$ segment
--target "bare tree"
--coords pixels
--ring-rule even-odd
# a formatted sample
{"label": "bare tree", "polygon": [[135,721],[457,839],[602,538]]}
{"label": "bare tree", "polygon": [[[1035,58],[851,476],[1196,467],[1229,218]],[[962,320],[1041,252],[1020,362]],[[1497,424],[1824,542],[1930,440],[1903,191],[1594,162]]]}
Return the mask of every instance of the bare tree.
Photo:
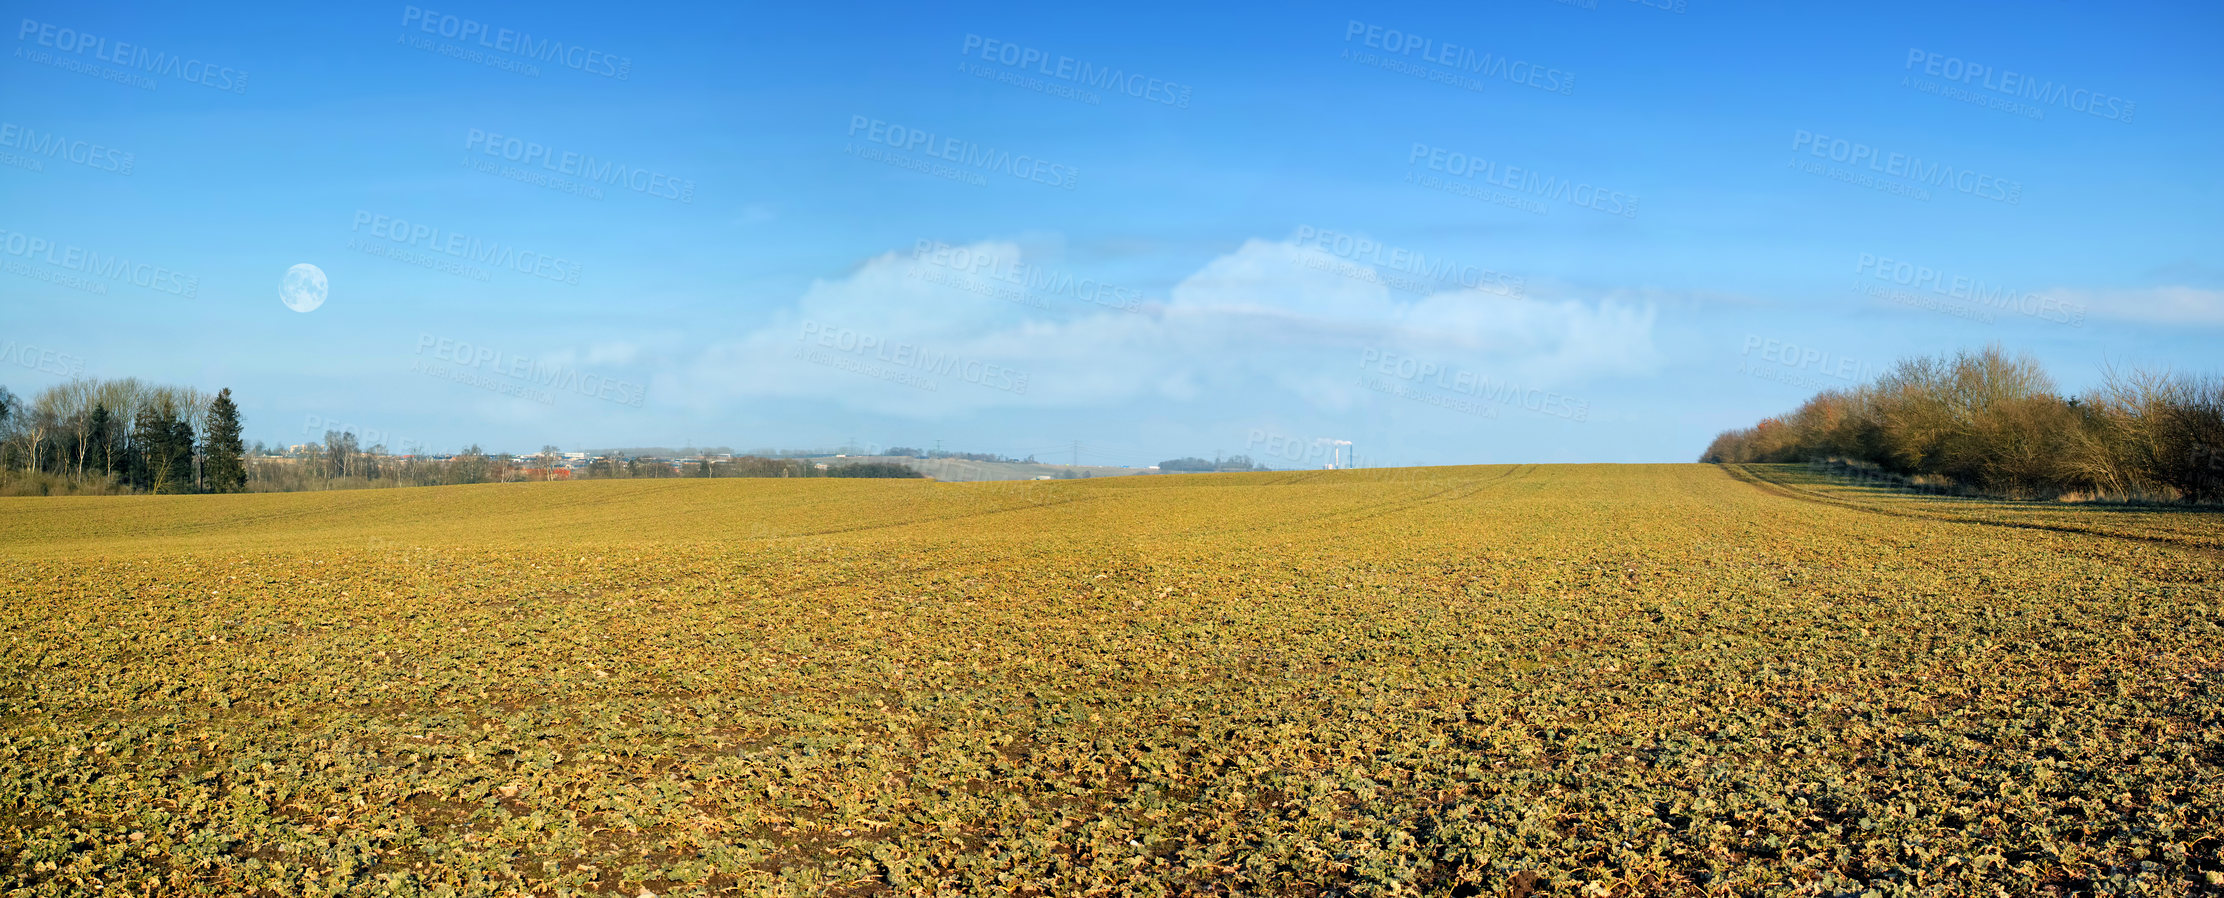
{"label": "bare tree", "polygon": [[76,378],[43,390],[35,401],[60,429],[57,435],[69,438],[76,448],[66,457],[58,459],[57,473],[69,474],[71,464],[75,466],[74,477],[83,480],[85,458],[93,436],[91,429],[96,381],[85,378]]}
{"label": "bare tree", "polygon": [[19,422],[19,431],[28,446],[28,458],[32,474],[41,473],[41,448],[47,436],[55,428],[51,408],[35,402]]}

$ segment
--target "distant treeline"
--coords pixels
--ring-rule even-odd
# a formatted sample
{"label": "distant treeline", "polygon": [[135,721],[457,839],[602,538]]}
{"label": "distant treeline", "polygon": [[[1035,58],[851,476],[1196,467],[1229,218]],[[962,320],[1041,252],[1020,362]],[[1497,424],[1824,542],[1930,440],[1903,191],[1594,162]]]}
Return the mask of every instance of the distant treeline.
{"label": "distant treeline", "polygon": [[677,469],[662,460],[598,458],[590,461],[584,469],[584,477],[591,479],[705,477],[840,477],[863,478],[923,478],[921,473],[905,465],[879,462],[836,463],[821,469],[811,462],[797,459],[744,456],[730,459],[697,459],[680,461]]}
{"label": "distant treeline", "polygon": [[46,389],[27,401],[0,386],[0,495],[130,491],[155,493],[238,492],[248,488],[238,410],[226,388],[213,396],[188,388],[149,384],[134,379],[106,380],[80,378]]}
{"label": "distant treeline", "polygon": [[951,459],[984,462],[1015,463],[1034,464],[1038,463],[1033,455],[1020,459],[996,453],[989,453],[931,450],[908,447],[891,447],[883,454],[887,456],[923,459]]}
{"label": "distant treeline", "polygon": [[1267,469],[1262,466],[1255,465],[1247,455],[1236,455],[1221,459],[1211,460],[1195,457],[1186,457],[1162,461],[1157,466],[1162,473],[1228,472],[1244,472]]}
{"label": "distant treeline", "polygon": [[487,453],[475,444],[450,457],[391,454],[383,445],[363,446],[353,432],[327,431],[322,440],[285,448],[242,445],[240,413],[227,388],[212,396],[190,388],[151,384],[134,379],[108,380],[80,378],[42,390],[28,401],[0,386],[0,495],[34,495],[299,491],[533,481],[582,478],[747,477],[920,478],[922,474],[904,465],[887,463],[834,464],[823,468],[804,460],[748,456],[727,459],[597,458],[576,469],[551,445],[536,456],[512,457]]}
{"label": "distant treeline", "polygon": [[328,430],[322,439],[283,449],[264,447],[258,442],[249,460],[250,491],[285,492],[367,488],[513,482],[545,479],[546,465],[536,468],[533,464],[516,462],[504,455],[490,455],[474,444],[449,458],[390,454],[383,445],[363,446],[353,432]]}
{"label": "distant treeline", "polygon": [[533,456],[490,455],[475,444],[450,457],[388,454],[382,446],[362,447],[353,432],[328,431],[321,442],[310,442],[275,456],[258,455],[250,459],[250,489],[257,491],[290,491],[521,482],[579,479],[651,479],[697,477],[921,477],[918,472],[897,464],[848,464],[819,469],[807,461],[749,456],[729,459],[672,459],[649,457],[596,457],[575,468],[554,445]]}
{"label": "distant treeline", "polygon": [[2101,386],[2079,397],[2059,396],[2049,375],[2030,357],[2009,358],[2000,348],[1903,360],[1873,383],[1849,390],[1821,392],[1791,413],[1717,435],[1700,460],[1715,463],[1842,461],[1924,483],[1941,484],[1998,495],[2173,500],[2210,503],[2224,498],[2224,382],[2214,378],[2110,370]]}

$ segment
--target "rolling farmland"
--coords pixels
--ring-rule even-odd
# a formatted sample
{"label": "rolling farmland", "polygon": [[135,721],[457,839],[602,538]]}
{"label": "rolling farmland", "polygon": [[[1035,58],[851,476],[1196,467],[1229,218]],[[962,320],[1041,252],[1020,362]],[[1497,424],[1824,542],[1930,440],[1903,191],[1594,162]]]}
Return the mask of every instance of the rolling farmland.
{"label": "rolling farmland", "polygon": [[0,889],[10,894],[298,895],[1083,894],[1464,895],[2220,893],[2224,875],[2224,514],[2029,504],[1895,495],[1787,466],[1469,466],[958,485],[907,481],[665,480],[493,485],[327,493],[0,500]]}

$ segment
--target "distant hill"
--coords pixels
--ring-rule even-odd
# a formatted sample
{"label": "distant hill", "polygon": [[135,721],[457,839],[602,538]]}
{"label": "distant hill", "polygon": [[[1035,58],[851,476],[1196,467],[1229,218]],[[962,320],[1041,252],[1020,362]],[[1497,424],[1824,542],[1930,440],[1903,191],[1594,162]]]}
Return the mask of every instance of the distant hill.
{"label": "distant hill", "polygon": [[623,457],[687,458],[692,458],[704,455],[722,455],[735,454],[731,447],[721,446],[711,447],[628,447],[584,450],[590,455],[601,455]]}

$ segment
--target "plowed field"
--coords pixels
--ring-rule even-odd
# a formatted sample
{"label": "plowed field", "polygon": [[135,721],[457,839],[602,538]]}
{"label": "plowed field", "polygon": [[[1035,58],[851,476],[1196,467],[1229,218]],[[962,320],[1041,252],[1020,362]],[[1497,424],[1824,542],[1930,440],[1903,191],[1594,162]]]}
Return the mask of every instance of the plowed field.
{"label": "plowed field", "polygon": [[973,894],[1526,895],[2219,893],[2224,887],[2224,514],[1972,501],[1896,494],[1791,468],[1669,465],[1436,468],[967,484],[891,481],[667,480],[498,485],[314,494],[0,500],[0,888],[8,894],[307,895]]}

